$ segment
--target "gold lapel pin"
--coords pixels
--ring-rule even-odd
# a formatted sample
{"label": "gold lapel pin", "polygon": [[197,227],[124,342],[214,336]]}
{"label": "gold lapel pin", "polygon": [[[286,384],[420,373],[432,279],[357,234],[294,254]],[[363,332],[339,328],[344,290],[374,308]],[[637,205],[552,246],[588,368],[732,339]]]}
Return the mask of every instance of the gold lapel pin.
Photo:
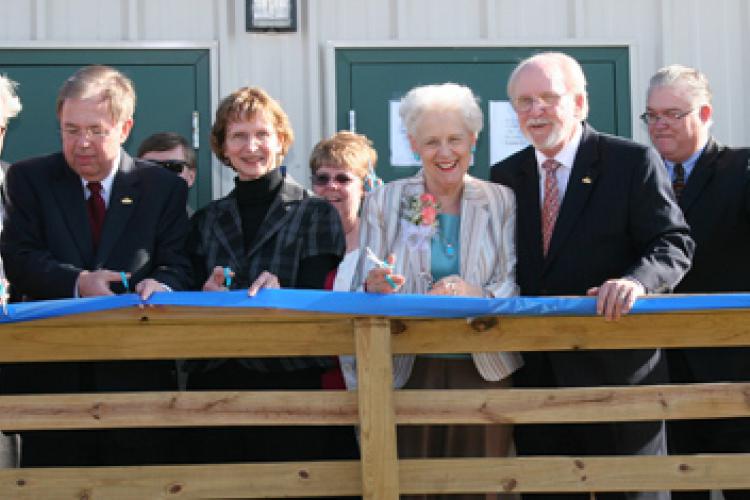
{"label": "gold lapel pin", "polygon": [[133,202],[132,198],[128,197],[125,197],[121,199],[121,203],[124,205],[129,205],[133,203]]}
{"label": "gold lapel pin", "polygon": [[586,184],[590,184],[592,183],[592,179],[591,178],[587,176],[582,179],[582,183]]}

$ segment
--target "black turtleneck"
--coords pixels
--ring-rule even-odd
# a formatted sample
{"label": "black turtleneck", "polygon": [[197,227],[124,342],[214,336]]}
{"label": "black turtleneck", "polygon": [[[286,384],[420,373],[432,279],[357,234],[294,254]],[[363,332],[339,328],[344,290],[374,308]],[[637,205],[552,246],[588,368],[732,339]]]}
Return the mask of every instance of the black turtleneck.
{"label": "black turtleneck", "polygon": [[[278,195],[283,183],[283,177],[279,169],[275,168],[260,178],[249,181],[242,181],[235,177],[235,194],[241,219],[244,244],[246,253],[255,238],[260,227],[267,215],[271,205]],[[337,267],[340,259],[335,255],[318,255],[303,259],[300,263],[299,273],[297,277],[295,288],[306,289],[324,289],[327,274]],[[290,285],[286,283],[281,283],[282,288]],[[251,277],[251,283],[256,277]]]}
{"label": "black turtleneck", "polygon": [[249,181],[242,181],[235,177],[235,194],[242,223],[242,230],[246,252],[255,238],[259,228],[266,216],[271,205],[278,194],[283,181],[283,177],[278,168],[272,170],[265,175],[257,179]]}

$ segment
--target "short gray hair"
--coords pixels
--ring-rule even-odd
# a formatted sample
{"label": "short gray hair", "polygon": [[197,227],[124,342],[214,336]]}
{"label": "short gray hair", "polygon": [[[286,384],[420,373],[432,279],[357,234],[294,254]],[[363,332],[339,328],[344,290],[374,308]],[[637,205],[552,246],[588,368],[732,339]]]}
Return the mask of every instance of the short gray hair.
{"label": "short gray hair", "polygon": [[711,104],[712,98],[712,94],[707,77],[697,69],[678,64],[672,64],[659,69],[650,79],[647,96],[649,96],[654,88],[661,87],[671,87],[678,88],[685,91],[691,99],[693,105]]}
{"label": "short gray hair", "polygon": [[437,110],[442,111],[446,110],[459,112],[467,129],[474,135],[478,135],[483,127],[483,114],[478,103],[478,99],[468,87],[453,83],[443,83],[416,87],[410,90],[400,101],[399,114],[409,134],[413,136],[424,112]]}
{"label": "short gray hair", "polygon": [[5,125],[9,119],[18,115],[22,108],[20,100],[15,91],[18,84],[15,82],[9,79],[4,75],[0,75],[0,125]]}
{"label": "short gray hair", "polygon": [[542,52],[529,57],[521,61],[515,68],[508,79],[507,88],[508,97],[511,99],[515,98],[514,87],[519,74],[527,67],[531,65],[544,63],[552,65],[558,69],[562,75],[568,91],[583,97],[583,104],[580,119],[584,120],[588,117],[589,108],[588,97],[586,88],[587,84],[586,78],[582,68],[576,59],[568,55],[561,52]]}

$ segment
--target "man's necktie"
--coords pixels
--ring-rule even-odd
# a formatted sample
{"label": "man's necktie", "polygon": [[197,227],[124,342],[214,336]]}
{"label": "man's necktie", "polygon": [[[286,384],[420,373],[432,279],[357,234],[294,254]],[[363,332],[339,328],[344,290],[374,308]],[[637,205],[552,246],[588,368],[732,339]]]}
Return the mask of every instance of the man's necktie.
{"label": "man's necktie", "polygon": [[95,181],[93,182],[88,182],[87,187],[90,191],[90,195],[87,201],[87,209],[91,228],[93,245],[96,250],[99,243],[101,234],[106,211],[105,203],[101,194],[102,186],[100,182]]}
{"label": "man's necktie", "polygon": [[677,200],[679,200],[682,192],[685,186],[685,169],[681,163],[675,163],[673,169],[674,169],[673,188]]}
{"label": "man's necktie", "polygon": [[548,250],[552,235],[560,207],[559,191],[556,173],[561,164],[553,159],[548,159],[543,162],[542,167],[545,171],[544,192],[544,198],[542,208],[542,230],[544,254],[546,257]]}

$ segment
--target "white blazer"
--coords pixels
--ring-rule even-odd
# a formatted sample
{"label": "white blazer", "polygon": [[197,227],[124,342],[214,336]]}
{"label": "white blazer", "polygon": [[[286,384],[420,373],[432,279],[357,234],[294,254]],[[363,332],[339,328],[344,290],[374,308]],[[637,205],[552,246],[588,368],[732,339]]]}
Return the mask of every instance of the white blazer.
{"label": "white blazer", "polygon": [[[515,229],[516,211],[514,195],[509,188],[466,175],[461,203],[460,224],[460,276],[469,283],[482,288],[488,297],[509,297],[518,295],[519,289],[515,282]],[[423,173],[421,169],[415,176],[390,182],[367,195],[363,206],[360,233],[360,257],[352,281],[351,290],[360,290],[372,265],[367,261],[364,249],[369,246],[380,259],[392,253],[396,256],[395,273],[405,276],[406,281],[398,293],[427,293],[428,282],[420,274],[431,270],[431,251],[428,244],[414,251],[406,243],[401,230],[401,221],[403,217],[403,200],[424,193]],[[489,352],[472,354],[473,361],[480,375],[487,381],[497,381],[507,377],[523,365],[518,353]],[[399,388],[405,385],[410,375],[415,359],[415,355],[396,355],[394,359],[394,387]],[[356,367],[352,357],[342,357],[341,364],[348,388],[356,387]]]}

